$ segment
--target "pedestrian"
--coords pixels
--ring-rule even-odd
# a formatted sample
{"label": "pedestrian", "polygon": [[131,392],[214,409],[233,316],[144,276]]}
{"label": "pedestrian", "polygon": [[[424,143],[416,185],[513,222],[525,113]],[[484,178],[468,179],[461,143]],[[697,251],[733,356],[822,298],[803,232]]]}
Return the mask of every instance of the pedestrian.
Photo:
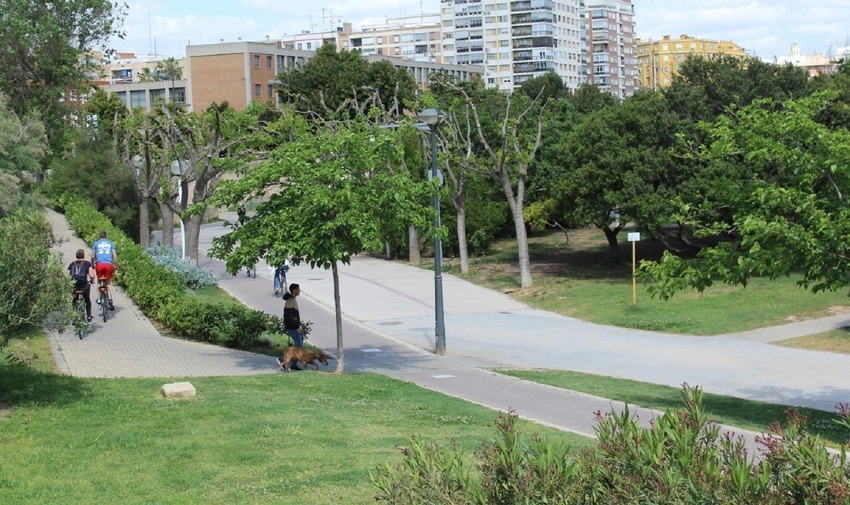
{"label": "pedestrian", "polygon": [[[289,286],[289,292],[283,296],[284,302],[283,321],[286,334],[291,337],[296,347],[303,347],[303,333],[301,329],[301,324],[300,313],[297,301],[297,297],[300,293],[300,286],[294,283]],[[299,370],[303,369],[294,363],[291,369]],[[282,357],[277,359],[281,363]]]}
{"label": "pedestrian", "polygon": [[237,211],[238,218],[237,220],[239,225],[242,225],[245,219],[246,215],[246,209],[244,205],[245,204],[240,204]]}

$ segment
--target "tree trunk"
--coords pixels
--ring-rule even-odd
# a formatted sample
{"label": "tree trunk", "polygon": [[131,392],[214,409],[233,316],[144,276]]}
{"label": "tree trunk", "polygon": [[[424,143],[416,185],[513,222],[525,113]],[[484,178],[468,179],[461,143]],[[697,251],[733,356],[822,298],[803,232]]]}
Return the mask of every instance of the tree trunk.
{"label": "tree trunk", "polygon": [[334,288],[335,321],[336,325],[337,347],[337,364],[335,373],[340,374],[344,373],[344,354],[341,307],[340,299],[339,284],[338,266],[336,261],[332,261],[332,269]]}
{"label": "tree trunk", "polygon": [[457,216],[457,233],[461,270],[461,275],[467,275],[469,272],[469,263],[466,231],[465,222],[465,202],[462,195],[458,195],[451,199],[456,210]]}
{"label": "tree trunk", "polygon": [[173,236],[174,232],[174,215],[173,211],[168,204],[164,202],[160,202],[159,205],[162,218],[162,237],[161,241],[162,245],[169,247],[174,247],[174,242]]}
{"label": "tree trunk", "polygon": [[142,195],[142,201],[139,208],[140,246],[142,249],[147,250],[150,246],[150,197],[146,195]]}
{"label": "tree trunk", "polygon": [[418,267],[421,261],[419,237],[418,230],[412,225],[408,227],[408,238],[409,260],[409,264]]}
{"label": "tree trunk", "polygon": [[189,258],[197,264],[199,260],[199,242],[200,228],[203,216],[202,214],[194,214],[183,219],[186,238],[185,236],[186,243],[185,245],[186,257]]}
{"label": "tree trunk", "polygon": [[530,288],[533,284],[530,266],[530,259],[528,245],[528,240],[522,208],[518,206],[518,210],[512,211],[515,226],[518,249],[518,255],[521,278],[521,288]]}
{"label": "tree trunk", "polygon": [[618,242],[617,235],[621,228],[622,227],[617,227],[613,230],[606,226],[601,226],[604,232],[607,239],[612,256],[612,258],[615,262],[620,263],[621,259]]}
{"label": "tree trunk", "polygon": [[508,174],[503,169],[499,174],[499,179],[502,185],[505,196],[510,208],[514,223],[518,249],[518,256],[521,279],[521,288],[531,287],[533,284],[530,266],[530,258],[528,248],[528,240],[525,226],[523,206],[524,194],[524,183],[522,179],[517,183],[518,189],[514,197],[512,183]]}

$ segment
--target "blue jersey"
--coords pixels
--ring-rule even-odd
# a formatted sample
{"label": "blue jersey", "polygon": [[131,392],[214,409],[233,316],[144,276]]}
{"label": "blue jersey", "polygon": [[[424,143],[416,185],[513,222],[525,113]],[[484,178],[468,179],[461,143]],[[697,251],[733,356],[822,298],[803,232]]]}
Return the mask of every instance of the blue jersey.
{"label": "blue jersey", "polygon": [[116,246],[112,242],[104,238],[101,238],[94,243],[92,247],[95,252],[95,256],[96,262],[112,264],[113,262],[113,252]]}

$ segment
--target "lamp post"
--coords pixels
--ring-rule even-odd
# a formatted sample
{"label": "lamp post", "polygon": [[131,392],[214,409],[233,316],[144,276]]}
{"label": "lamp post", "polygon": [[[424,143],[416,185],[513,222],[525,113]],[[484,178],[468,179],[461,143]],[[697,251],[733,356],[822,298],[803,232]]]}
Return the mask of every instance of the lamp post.
{"label": "lamp post", "polygon": [[[185,230],[185,226],[181,215],[180,217],[181,241],[181,259],[186,257],[185,251],[186,249]],[[171,162],[170,169],[173,176],[180,176],[182,173],[182,164],[178,159]],[[178,199],[182,206],[182,190],[183,182],[182,178],[178,182]]]}
{"label": "lamp post", "polygon": [[[435,275],[435,315],[436,323],[435,334],[436,354],[443,355],[446,350],[441,267],[442,267],[442,246],[439,234],[435,232],[434,243]],[[436,129],[446,113],[437,108],[428,108],[419,113],[419,120],[428,126],[431,136],[431,178],[439,180],[437,160],[437,146]],[[435,192],[433,199],[433,205],[435,212],[434,226],[436,231],[441,227],[439,195]]]}

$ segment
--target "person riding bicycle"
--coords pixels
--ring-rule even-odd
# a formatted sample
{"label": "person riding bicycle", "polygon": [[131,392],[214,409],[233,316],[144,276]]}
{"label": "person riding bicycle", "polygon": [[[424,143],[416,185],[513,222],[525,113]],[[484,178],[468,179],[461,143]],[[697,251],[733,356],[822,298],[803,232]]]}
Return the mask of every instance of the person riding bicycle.
{"label": "person riding bicycle", "polygon": [[274,290],[274,294],[277,295],[280,293],[282,287],[288,294],[288,290],[286,273],[290,268],[289,262],[284,259],[284,263],[276,269],[273,278]]}
{"label": "person riding bicycle", "polygon": [[114,311],[113,295],[111,281],[114,271],[117,266],[117,254],[115,248],[115,244],[107,239],[107,232],[103,229],[100,233],[100,238],[92,246],[92,254],[95,264],[95,269],[98,279],[104,280],[107,286],[108,296],[108,308]]}
{"label": "person riding bicycle", "polygon": [[76,298],[76,292],[81,291],[82,293],[85,306],[87,322],[91,323],[93,319],[92,312],[90,292],[91,283],[95,280],[96,274],[91,262],[85,259],[85,251],[79,248],[76,253],[76,260],[68,265],[68,270],[74,283],[73,293],[72,298]]}

